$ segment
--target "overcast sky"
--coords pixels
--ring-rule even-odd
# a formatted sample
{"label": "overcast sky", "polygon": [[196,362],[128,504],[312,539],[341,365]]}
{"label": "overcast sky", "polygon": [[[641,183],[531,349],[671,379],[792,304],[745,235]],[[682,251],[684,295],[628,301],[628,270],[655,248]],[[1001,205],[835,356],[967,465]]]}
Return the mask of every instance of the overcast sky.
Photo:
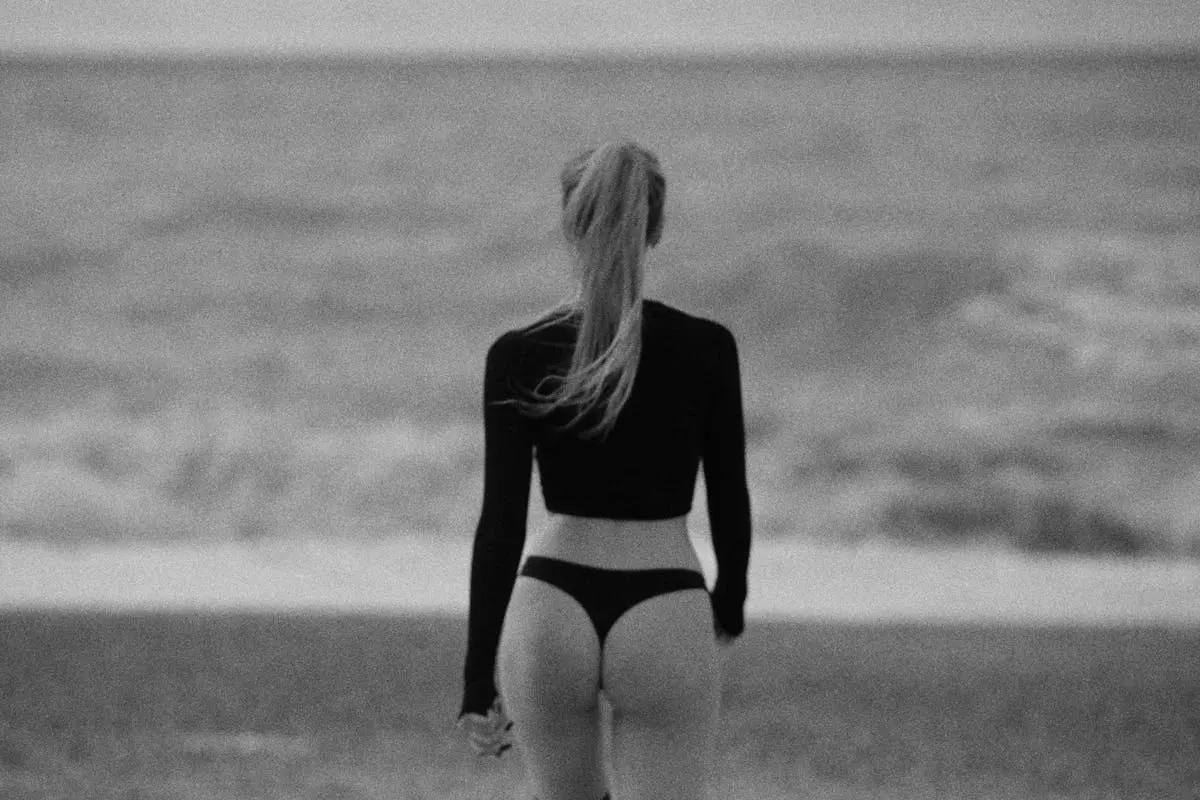
{"label": "overcast sky", "polygon": [[1092,46],[1134,47],[1156,45],[1200,47],[1200,0],[808,0],[473,0],[0,0],[0,50],[158,50],[199,52],[217,50],[396,51],[413,53],[479,51],[570,52],[580,50],[693,50],[712,51],[951,47]]}

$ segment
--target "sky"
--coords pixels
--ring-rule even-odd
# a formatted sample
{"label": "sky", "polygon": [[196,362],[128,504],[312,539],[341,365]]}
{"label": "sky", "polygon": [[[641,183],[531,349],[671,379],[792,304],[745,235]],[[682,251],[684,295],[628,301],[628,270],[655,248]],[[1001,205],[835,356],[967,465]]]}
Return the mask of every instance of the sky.
{"label": "sky", "polygon": [[1108,47],[1200,47],[1200,3],[1196,0],[807,0],[441,0],[0,0],[0,51],[272,52],[531,53],[700,51],[704,52],[977,49]]}

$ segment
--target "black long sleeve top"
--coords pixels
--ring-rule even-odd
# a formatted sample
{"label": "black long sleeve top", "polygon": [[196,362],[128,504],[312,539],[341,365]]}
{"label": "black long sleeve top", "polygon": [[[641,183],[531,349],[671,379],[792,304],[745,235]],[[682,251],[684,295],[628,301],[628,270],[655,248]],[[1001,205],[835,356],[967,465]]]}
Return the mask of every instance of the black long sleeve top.
{"label": "black long sleeve top", "polygon": [[607,438],[581,439],[576,428],[560,430],[571,414],[560,410],[540,419],[524,415],[511,400],[549,374],[561,374],[569,363],[576,329],[573,317],[546,318],[523,328],[506,331],[488,349],[484,373],[483,404],[485,451],[483,501],[473,546],[462,713],[486,713],[497,695],[494,679],[496,656],[504,616],[511,596],[525,540],[532,462],[536,455],[545,506],[550,513],[617,519],[652,520],[682,516],[690,512],[698,469],[703,465],[717,575],[711,594],[715,619],[722,630],[735,637],[743,631],[751,532],[751,508],[746,475],[744,426],[739,360],[735,336],[721,324],[649,299],[643,301],[642,351],[632,391]]}

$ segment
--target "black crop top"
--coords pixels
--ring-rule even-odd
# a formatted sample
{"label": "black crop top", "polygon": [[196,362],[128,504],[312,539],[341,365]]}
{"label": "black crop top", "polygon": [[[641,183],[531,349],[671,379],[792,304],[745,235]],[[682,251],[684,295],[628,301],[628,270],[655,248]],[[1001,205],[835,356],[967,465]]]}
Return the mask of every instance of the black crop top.
{"label": "black crop top", "polygon": [[643,301],[642,351],[632,392],[606,439],[585,439],[560,428],[571,416],[564,409],[538,420],[521,414],[517,405],[496,403],[517,396],[513,387],[532,388],[545,375],[566,370],[576,331],[569,317],[505,332],[488,349],[484,379],[485,466],[483,503],[473,546],[463,712],[485,713],[496,697],[494,667],[500,632],[524,546],[532,463],[536,455],[545,506],[550,513],[617,519],[652,520],[682,516],[690,512],[698,469],[703,464],[711,532],[718,573],[712,593],[714,616],[724,632],[736,636],[743,631],[751,530],[751,513],[745,463],[745,442],[738,351],[733,335],[725,326],[649,299]]}

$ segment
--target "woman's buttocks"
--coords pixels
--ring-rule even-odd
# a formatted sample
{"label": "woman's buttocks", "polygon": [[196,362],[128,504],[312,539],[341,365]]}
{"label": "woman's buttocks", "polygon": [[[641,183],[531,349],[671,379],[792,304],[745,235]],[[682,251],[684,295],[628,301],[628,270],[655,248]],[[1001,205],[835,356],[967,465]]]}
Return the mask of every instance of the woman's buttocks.
{"label": "woman's buttocks", "polygon": [[545,530],[534,533],[527,552],[602,568],[623,569],[678,568],[701,570],[700,562],[688,535],[686,515],[660,520],[633,520],[551,514]]}

